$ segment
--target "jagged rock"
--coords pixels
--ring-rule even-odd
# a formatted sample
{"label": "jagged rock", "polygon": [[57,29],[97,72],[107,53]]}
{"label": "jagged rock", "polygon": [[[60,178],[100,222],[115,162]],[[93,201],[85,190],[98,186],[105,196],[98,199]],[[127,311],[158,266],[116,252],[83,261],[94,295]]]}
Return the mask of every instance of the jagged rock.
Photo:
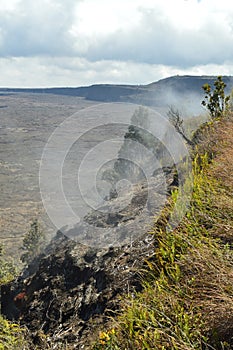
{"label": "jagged rock", "polygon": [[[130,191],[108,201],[105,208],[90,212],[73,230],[67,230],[68,236],[59,231],[55,237],[40,256],[35,259],[32,263],[15,282],[8,285],[2,286],[2,312],[10,319],[20,319],[21,323],[27,326],[31,332],[33,341],[40,344],[39,334],[42,330],[52,342],[63,342],[72,343],[72,349],[83,349],[88,348],[99,330],[120,307],[120,297],[125,294],[132,294],[142,289],[140,273],[145,263],[154,253],[154,236],[147,233],[154,219],[154,215],[169,191],[169,187],[173,180],[172,169],[167,169],[166,179],[168,183],[164,187],[164,178],[161,173],[150,179],[147,184],[143,181],[132,187]],[[84,237],[89,244],[83,244],[71,239],[72,235],[79,229],[86,230]],[[108,236],[96,237],[94,232],[98,229],[103,230],[107,228]],[[110,246],[110,244],[120,232],[122,240],[118,240],[118,245]],[[106,241],[105,248],[98,245],[98,238]],[[20,304],[13,302],[23,295],[20,299]],[[130,234],[134,239],[129,240]]]}
{"label": "jagged rock", "polygon": [[167,184],[164,174],[160,173],[146,181],[141,181],[132,186],[130,190],[123,191],[119,196],[112,198],[96,210],[91,211],[76,225],[71,228],[62,227],[62,232],[69,237],[77,241],[87,245],[102,248],[102,247],[119,246],[127,245],[132,241],[137,240],[139,237],[147,232],[149,227],[155,222],[155,218],[159,216],[160,211],[163,207],[166,201],[170,184],[173,180],[173,176],[169,175],[169,179]]}
{"label": "jagged rock", "polygon": [[142,288],[138,272],[143,266],[145,259],[153,254],[154,250],[153,235],[145,235],[141,240],[130,245],[119,248],[97,249],[91,248],[75,242],[66,238],[61,239],[60,232],[47,249],[49,252],[52,246],[53,252],[41,258],[37,271],[28,278],[18,280],[7,290],[6,285],[2,297],[3,313],[7,313],[13,303],[14,295],[21,290],[25,290],[25,296],[20,308],[15,315],[16,319],[20,315],[21,323],[26,325],[35,336],[40,331],[46,332],[53,342],[64,340],[72,343],[75,349],[82,349],[84,344],[90,344],[93,333],[99,329],[115,311],[119,309],[120,301],[120,295],[137,292]]}

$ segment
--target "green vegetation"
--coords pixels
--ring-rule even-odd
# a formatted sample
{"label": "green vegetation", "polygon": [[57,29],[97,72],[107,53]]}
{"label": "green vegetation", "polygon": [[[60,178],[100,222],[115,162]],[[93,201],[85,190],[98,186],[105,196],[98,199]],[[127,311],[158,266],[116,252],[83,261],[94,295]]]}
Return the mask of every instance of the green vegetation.
{"label": "green vegetation", "polygon": [[208,123],[202,129],[202,137],[204,141],[197,146],[193,158],[193,194],[191,204],[187,214],[178,227],[173,230],[166,229],[177,195],[175,190],[155,226],[151,231],[156,240],[154,255],[145,262],[147,268],[141,273],[144,287],[143,291],[132,296],[126,296],[122,301],[120,314],[117,319],[110,321],[110,329],[100,332],[100,337],[92,349],[125,350],[159,349],[164,350],[218,349],[225,350],[232,349],[233,313],[233,255],[232,244],[233,240],[232,187],[232,167],[228,157],[232,160],[233,152],[231,148],[233,123],[230,119]]}
{"label": "green vegetation", "polygon": [[[29,342],[24,338],[28,331],[24,328],[20,326],[20,324],[15,322],[11,322],[7,320],[0,314],[0,350],[26,350],[31,348]],[[21,258],[23,262],[29,263],[34,257],[40,253],[42,244],[44,241],[44,235],[40,228],[38,221],[34,220],[29,231],[26,235],[23,241],[23,248],[25,251]],[[16,276],[17,270],[13,262],[7,262],[4,256],[3,248],[4,247],[0,246],[0,286],[8,283],[13,280]]]}
{"label": "green vegetation", "polygon": [[[168,230],[170,217],[178,197],[178,190],[173,190],[172,194],[150,233],[155,236],[155,245],[154,254],[145,260],[145,269],[140,272],[144,289],[140,292],[122,297],[121,309],[116,318],[110,319],[105,329],[100,330],[99,338],[91,348],[94,350],[230,350],[233,346],[232,336],[233,330],[233,226],[233,180],[231,175],[233,171],[233,152],[232,148],[233,138],[233,121],[229,114],[226,118],[219,114],[219,106],[218,102],[213,109],[212,122],[205,124],[195,136],[195,147],[193,151],[192,176],[186,179],[184,186],[193,186],[192,198],[186,215],[176,228]],[[22,340],[25,331],[16,324],[12,324],[0,317],[0,349],[27,349]],[[43,236],[37,221],[32,224],[31,229],[25,237],[24,246],[27,254],[23,261],[29,261],[40,249]],[[1,263],[1,268],[4,272],[5,265]],[[14,274],[9,272],[8,278]],[[220,84],[222,79],[217,79]],[[215,85],[216,89],[221,88]],[[130,131],[135,132],[135,128]]]}
{"label": "green vegetation", "polygon": [[12,350],[19,349],[17,350],[24,349],[30,349],[27,347],[25,347],[25,342],[24,338],[25,332],[26,330],[19,326],[19,324],[10,322],[5,319],[0,315],[0,350]]}
{"label": "green vegetation", "polygon": [[7,283],[13,279],[16,275],[17,270],[13,262],[7,261],[6,260],[4,254],[4,250],[2,245],[0,245],[0,286],[3,284]]}
{"label": "green vegetation", "polygon": [[203,101],[202,100],[202,105],[206,107],[208,111],[209,111],[212,118],[217,118],[221,117],[224,113],[226,111],[230,108],[229,107],[230,96],[225,96],[225,91],[226,84],[222,81],[222,76],[218,76],[217,80],[214,83],[214,88],[213,92],[211,86],[208,84],[204,84],[203,87],[202,87],[205,93],[205,97]]}
{"label": "green vegetation", "polygon": [[[23,347],[24,341],[24,334],[25,330],[18,325],[20,324],[10,322],[0,315],[0,350],[27,349]],[[4,250],[2,246],[0,246],[0,287],[4,284],[8,283],[14,279],[16,275],[17,271],[15,266],[14,266],[13,262],[6,261],[4,254]]]}
{"label": "green vegetation", "polygon": [[32,223],[29,231],[25,236],[23,240],[23,244],[22,248],[25,252],[22,254],[21,258],[22,262],[28,264],[37,256],[41,253],[42,247],[45,241],[45,236],[42,230],[41,229],[37,219],[35,219]]}

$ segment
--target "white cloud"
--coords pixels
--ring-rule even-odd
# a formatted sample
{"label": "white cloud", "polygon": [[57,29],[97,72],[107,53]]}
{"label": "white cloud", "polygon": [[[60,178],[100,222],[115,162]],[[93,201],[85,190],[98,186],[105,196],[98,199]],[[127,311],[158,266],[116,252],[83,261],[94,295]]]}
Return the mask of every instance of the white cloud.
{"label": "white cloud", "polygon": [[70,24],[73,20],[75,7],[77,2],[74,0],[65,1],[61,0],[57,1],[53,0],[41,0],[40,3],[29,0],[21,0],[20,2],[16,2],[14,7],[9,11],[5,11],[1,8],[0,18],[2,38],[1,45],[1,56],[20,56],[49,55],[59,55],[70,52],[72,50],[71,43],[71,37],[69,33]]}
{"label": "white cloud", "polygon": [[175,66],[157,65],[142,63],[114,61],[106,61],[90,62],[82,58],[59,57],[59,58],[18,57],[14,58],[0,58],[1,82],[1,87],[49,87],[74,86],[74,87],[101,83],[132,84],[146,84],[170,76],[179,74],[180,75],[188,74],[199,75],[216,75],[221,74],[226,75],[230,75],[233,70],[233,64],[230,62],[226,62],[222,65],[217,65],[213,64],[197,66],[185,68],[179,68]]}
{"label": "white cloud", "polygon": [[10,0],[6,1],[4,0],[0,0],[0,11],[3,12],[7,13],[8,12],[14,11],[17,5],[20,1],[21,0]]}
{"label": "white cloud", "polygon": [[[221,63],[230,59],[233,55],[233,45],[229,44],[233,42],[232,18],[233,10],[223,12],[221,8],[218,13],[216,8],[211,6],[207,7],[204,0],[201,4],[193,0],[188,1],[178,0],[176,2],[167,0],[166,2],[158,1],[153,2],[158,4],[152,8],[144,6],[136,7],[136,2],[134,10],[136,11],[138,20],[130,25],[123,26],[119,26],[114,30],[97,32],[95,35],[91,32],[81,35],[83,29],[75,33],[78,39],[76,47],[77,53],[93,61],[103,59],[109,59],[130,60],[143,63],[177,65],[181,67],[196,64]],[[91,27],[94,31],[95,25],[94,20]],[[118,13],[116,10],[116,18]]]}
{"label": "white cloud", "polygon": [[178,74],[231,74],[233,63],[233,10],[231,2],[227,0],[165,0],[97,0],[42,0],[38,3],[30,0],[0,0],[0,50],[1,86],[74,86],[105,82],[126,83],[147,83],[169,75]]}

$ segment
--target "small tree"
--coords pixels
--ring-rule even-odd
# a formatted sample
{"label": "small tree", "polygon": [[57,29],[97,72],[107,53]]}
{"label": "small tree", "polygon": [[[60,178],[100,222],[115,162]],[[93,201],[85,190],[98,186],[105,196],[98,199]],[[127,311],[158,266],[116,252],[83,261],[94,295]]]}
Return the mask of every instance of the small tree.
{"label": "small tree", "polygon": [[[149,132],[147,130],[150,126],[149,112],[147,108],[142,106],[139,106],[139,108],[135,110],[135,111],[131,118],[131,123],[128,128],[128,130],[125,135],[124,138],[127,140],[132,140],[140,143],[146,147],[149,148],[153,148],[155,143],[155,139],[153,135]],[[121,150],[118,155],[121,156]]]}
{"label": "small tree", "polygon": [[220,118],[229,107],[230,96],[225,96],[225,92],[226,84],[222,81],[222,76],[218,76],[216,81],[214,83],[214,89],[212,90],[211,86],[207,83],[202,86],[203,89],[205,93],[205,95],[204,99],[201,104],[209,111],[212,118]]}
{"label": "small tree", "polygon": [[41,229],[37,219],[35,219],[32,223],[29,231],[25,236],[23,240],[23,244],[22,249],[25,251],[20,258],[23,263],[30,263],[37,255],[41,253],[43,243],[45,242],[45,237],[43,232]]}
{"label": "small tree", "polygon": [[139,106],[135,111],[131,118],[131,124],[134,125],[135,125],[144,129],[144,128],[146,129],[148,128],[150,123],[149,120],[149,114],[148,109],[142,106]]}
{"label": "small tree", "polygon": [[182,136],[187,143],[188,145],[193,146],[193,142],[187,137],[184,126],[184,121],[180,114],[179,110],[176,109],[172,106],[171,106],[167,114],[170,122],[174,127],[178,133]]}

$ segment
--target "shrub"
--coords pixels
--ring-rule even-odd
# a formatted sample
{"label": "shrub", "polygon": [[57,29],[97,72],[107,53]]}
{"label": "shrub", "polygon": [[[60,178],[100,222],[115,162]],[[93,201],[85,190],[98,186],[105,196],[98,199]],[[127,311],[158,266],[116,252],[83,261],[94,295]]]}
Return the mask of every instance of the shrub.
{"label": "shrub", "polygon": [[10,261],[6,261],[6,259],[4,256],[4,250],[2,245],[0,245],[0,285],[4,284],[12,280],[16,275],[17,270],[16,269],[15,265]]}
{"label": "shrub", "polygon": [[33,259],[41,253],[42,247],[45,241],[45,236],[42,230],[41,229],[37,219],[35,219],[32,223],[29,231],[25,236],[23,240],[23,244],[22,249],[26,252],[22,254],[21,258],[22,262],[29,264]]}
{"label": "shrub", "polygon": [[202,100],[202,105],[207,108],[212,118],[220,118],[224,113],[226,111],[230,108],[229,107],[230,96],[225,96],[225,91],[226,85],[223,81],[221,76],[218,76],[216,81],[214,83],[214,90],[212,90],[211,86],[208,84],[204,84],[202,88],[204,89],[205,95],[203,102]]}

